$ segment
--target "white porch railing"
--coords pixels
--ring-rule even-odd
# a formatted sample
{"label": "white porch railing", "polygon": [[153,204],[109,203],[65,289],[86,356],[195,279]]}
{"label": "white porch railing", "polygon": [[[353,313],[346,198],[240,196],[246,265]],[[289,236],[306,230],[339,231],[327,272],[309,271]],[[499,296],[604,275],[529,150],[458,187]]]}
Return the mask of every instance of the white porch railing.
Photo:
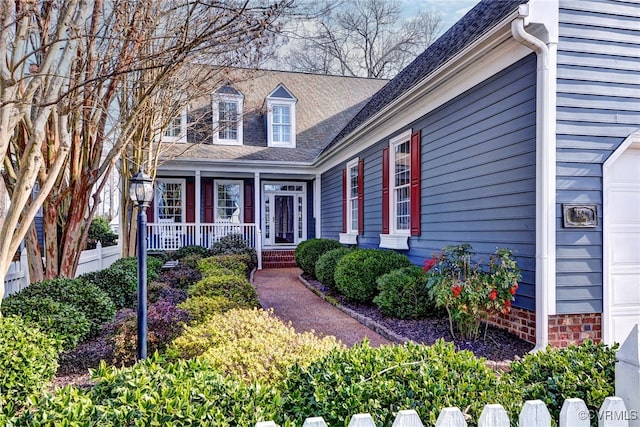
{"label": "white porch railing", "polygon": [[209,248],[216,242],[222,238],[229,235],[236,235],[247,242],[249,246],[258,249],[260,245],[256,230],[256,224],[252,223],[229,223],[225,222],[196,224],[192,223],[155,222],[147,224],[147,249],[161,251],[174,251],[185,246],[191,246],[195,245]]}

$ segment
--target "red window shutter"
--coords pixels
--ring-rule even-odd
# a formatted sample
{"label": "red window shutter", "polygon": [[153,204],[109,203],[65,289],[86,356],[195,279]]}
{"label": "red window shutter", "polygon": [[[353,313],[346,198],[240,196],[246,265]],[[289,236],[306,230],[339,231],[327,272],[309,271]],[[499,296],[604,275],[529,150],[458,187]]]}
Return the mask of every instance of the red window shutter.
{"label": "red window shutter", "polygon": [[244,181],[244,217],[243,221],[246,223],[255,223],[254,208],[254,186],[253,182],[249,181]]}
{"label": "red window shutter", "polygon": [[195,223],[195,186],[193,181],[186,181],[186,216],[185,221],[189,223]]}
{"label": "red window shutter", "polygon": [[347,190],[348,192],[347,177],[347,168],[343,169],[342,180],[342,232],[345,233],[347,232],[347,203],[348,197]]}
{"label": "red window shutter", "polygon": [[358,163],[358,226],[358,234],[363,236],[364,232],[364,160],[360,159]]}
{"label": "red window shutter", "polygon": [[382,152],[382,234],[389,234],[389,223],[390,225],[389,210],[390,197],[389,190],[389,166],[390,161],[389,154],[389,147],[385,147]]}
{"label": "red window shutter", "polygon": [[419,129],[411,135],[410,149],[411,151],[411,161],[410,194],[410,234],[413,236],[419,236],[421,233],[421,163],[420,159],[421,143],[421,133]]}
{"label": "red window shutter", "polygon": [[214,223],[214,192],[213,183],[210,179],[204,182],[204,223]]}
{"label": "red window shutter", "polygon": [[[152,200],[146,211],[147,215],[147,220],[149,223],[153,223],[154,221],[154,217],[155,207],[154,209],[155,200],[152,199]],[[154,198],[156,195],[157,194],[154,194]]]}

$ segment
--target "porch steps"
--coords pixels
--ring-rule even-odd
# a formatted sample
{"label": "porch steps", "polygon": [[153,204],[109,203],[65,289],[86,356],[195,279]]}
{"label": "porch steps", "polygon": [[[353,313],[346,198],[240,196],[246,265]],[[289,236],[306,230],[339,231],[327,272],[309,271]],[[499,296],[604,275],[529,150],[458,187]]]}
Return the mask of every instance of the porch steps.
{"label": "porch steps", "polygon": [[287,268],[296,267],[294,255],[294,250],[262,250],[262,266],[264,269],[271,268]]}

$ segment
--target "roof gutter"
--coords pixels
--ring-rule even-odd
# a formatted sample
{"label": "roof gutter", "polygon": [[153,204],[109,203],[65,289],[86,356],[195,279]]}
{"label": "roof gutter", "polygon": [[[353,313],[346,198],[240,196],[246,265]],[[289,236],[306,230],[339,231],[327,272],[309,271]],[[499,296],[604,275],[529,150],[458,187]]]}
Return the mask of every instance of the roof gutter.
{"label": "roof gutter", "polygon": [[[527,4],[521,5],[518,10],[518,15],[512,23],[511,28],[514,39],[537,54],[536,113],[536,271],[535,275],[536,327],[536,344],[532,352],[544,349],[549,343],[549,316],[555,314],[556,306],[556,273],[555,268],[556,252],[555,218],[556,202],[555,194],[556,188],[556,134],[556,67],[558,8],[557,0],[544,0],[544,2],[533,0]],[[534,2],[545,10],[536,10],[541,16],[533,16],[531,6]],[[525,30],[525,25],[538,32],[541,36],[536,36]],[[536,18],[536,23],[532,25],[532,18]]]}

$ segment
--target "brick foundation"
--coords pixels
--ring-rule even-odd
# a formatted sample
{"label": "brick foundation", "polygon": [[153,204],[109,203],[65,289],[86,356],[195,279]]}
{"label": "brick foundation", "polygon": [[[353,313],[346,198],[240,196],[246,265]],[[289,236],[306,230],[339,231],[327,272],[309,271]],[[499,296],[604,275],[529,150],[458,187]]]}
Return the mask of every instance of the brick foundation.
{"label": "brick foundation", "polygon": [[[591,313],[589,314],[564,314],[549,316],[548,329],[548,336],[549,344],[554,347],[565,347],[571,344],[578,344],[588,339],[598,343],[602,338],[601,313]],[[489,324],[505,330],[530,343],[535,343],[536,337],[536,314],[531,311],[514,307],[508,315],[501,315],[490,319]]]}
{"label": "brick foundation", "polygon": [[549,344],[555,347],[565,347],[571,344],[578,344],[588,339],[597,342],[601,341],[602,337],[601,313],[591,313],[589,314],[570,314],[554,315],[549,317]]}

